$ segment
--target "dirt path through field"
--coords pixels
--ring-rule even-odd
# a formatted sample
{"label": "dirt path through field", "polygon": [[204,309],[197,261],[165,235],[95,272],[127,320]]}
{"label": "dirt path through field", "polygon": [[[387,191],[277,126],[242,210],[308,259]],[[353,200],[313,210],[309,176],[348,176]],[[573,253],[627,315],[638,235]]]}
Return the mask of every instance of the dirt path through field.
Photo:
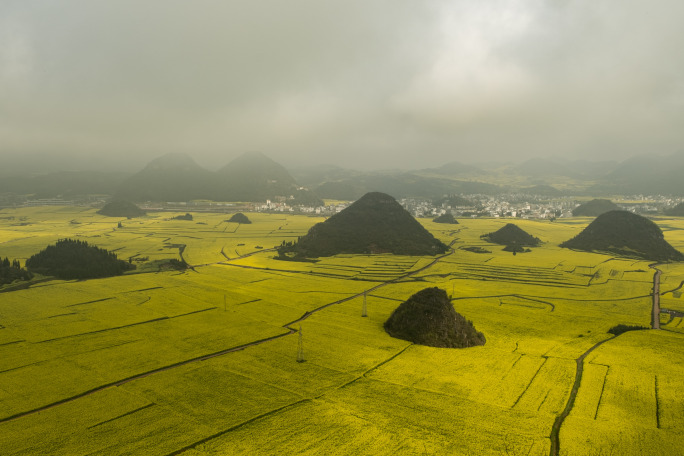
{"label": "dirt path through field", "polygon": [[[601,345],[613,339],[618,336],[614,336],[597,343],[590,348],[578,358],[576,359],[577,367],[575,379],[569,398],[564,409],[554,422],[550,437],[551,441],[550,456],[558,456],[560,449],[559,433],[563,422],[572,409],[581,383],[584,361],[589,354]],[[649,264],[649,267],[655,270],[653,280],[651,325],[652,329],[660,329],[660,279],[663,272],[657,268],[658,263]]]}
{"label": "dirt path through field", "polygon": [[[181,361],[99,386],[78,394],[40,407],[0,419],[0,423],[11,421],[65,404],[73,401],[99,392],[108,388],[121,386],[132,381],[193,363],[203,361],[230,353],[240,351],[250,347],[259,345],[282,338],[297,332],[291,325],[304,321],[312,315],[328,307],[339,304],[361,297],[365,294],[412,276],[426,270],[445,258],[453,254],[453,249],[447,253],[435,258],[428,264],[418,269],[409,272],[398,277],[379,284],[356,294],[321,306],[305,313],[301,317],[282,326],[287,332],[266,338],[257,340],[208,354]],[[252,255],[258,252],[254,252],[244,256]]]}
{"label": "dirt path through field", "polygon": [[617,336],[614,336],[597,343],[590,348],[579,357],[576,359],[577,367],[575,379],[569,398],[563,411],[557,417],[552,427],[550,438],[551,441],[550,456],[558,456],[560,449],[559,432],[564,420],[569,414],[573,407],[581,382],[583,371],[584,360],[590,353],[603,344],[615,338]]}
{"label": "dirt path through field", "polygon": [[661,313],[660,304],[660,278],[662,274],[661,270],[657,268],[658,264],[659,263],[655,263],[648,266],[655,270],[653,281],[653,288],[652,299],[653,303],[652,310],[651,325],[652,329],[660,329],[660,311]]}

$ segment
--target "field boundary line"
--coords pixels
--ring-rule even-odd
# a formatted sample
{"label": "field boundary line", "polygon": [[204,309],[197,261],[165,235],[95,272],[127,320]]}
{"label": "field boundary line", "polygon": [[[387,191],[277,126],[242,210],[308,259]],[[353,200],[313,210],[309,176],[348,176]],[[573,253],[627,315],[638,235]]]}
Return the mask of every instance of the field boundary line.
{"label": "field boundary line", "polygon": [[115,417],[95,424],[86,428],[87,429],[91,429],[104,424],[117,420],[124,417],[135,413],[156,405],[158,405],[153,402],[150,403],[146,405],[130,411],[123,414]]}
{"label": "field boundary line", "polygon": [[[263,344],[270,341],[279,339],[286,336],[297,333],[296,329],[290,328],[289,326],[302,321],[317,312],[333,305],[349,301],[364,294],[399,281],[428,269],[441,260],[453,254],[455,250],[452,250],[433,259],[429,263],[422,267],[391,280],[380,283],[375,286],[351,296],[327,304],[306,312],[303,316],[282,326],[287,332],[250,342],[209,354],[195,357],[158,368],[99,386],[73,396],[56,401],[52,403],[6,417],[0,419],[0,423],[11,421],[55,407],[101,391],[111,387],[117,387],[138,379],[196,362],[203,361],[230,353],[242,350],[249,347]],[[260,418],[260,416],[237,426],[243,425]],[[166,320],[174,317],[163,317],[155,320]],[[246,255],[248,256],[265,251],[265,249]],[[304,399],[290,405],[305,401],[311,399]],[[455,242],[453,240],[449,247]],[[222,433],[230,431],[230,429]]]}
{"label": "field boundary line", "polygon": [[564,409],[556,418],[551,429],[551,433],[549,437],[551,441],[550,456],[558,456],[560,449],[560,442],[559,437],[560,429],[564,421],[572,410],[581,382],[583,371],[585,358],[593,351],[605,343],[619,336],[612,336],[595,344],[580,356],[576,360],[577,368],[574,382]]}
{"label": "field boundary line", "polygon": [[606,383],[608,374],[610,369],[610,366],[606,365],[606,371],[605,371],[601,389],[594,416],[594,420],[596,420],[598,415],[605,388]]}
{"label": "field boundary line", "polygon": [[175,456],[193,449],[201,444],[206,443],[214,439],[254,422],[282,411],[289,408],[297,406],[303,403],[312,401],[312,399],[306,398],[283,406],[273,410],[266,412],[228,428],[206,437],[182,448],[166,454],[165,456]]}
{"label": "field boundary line", "polygon": [[528,383],[524,390],[522,392],[518,397],[510,408],[512,409],[518,404],[521,399],[529,389],[532,384],[541,370],[544,366],[548,360],[548,357],[544,356],[542,356],[543,360],[539,367]]}
{"label": "field boundary line", "polygon": [[217,307],[212,307],[210,308],[197,310],[182,314],[177,315],[160,317],[153,319],[129,324],[116,327],[105,328],[98,330],[82,333],[75,334],[33,342],[37,344],[56,341],[70,338],[90,335],[110,331],[117,330],[140,325],[173,319],[186,316],[211,310],[217,309]]}
{"label": "field boundary line", "polygon": [[62,399],[52,403],[6,417],[0,419],[0,423],[11,421],[26,416],[30,415],[76,400],[112,387],[116,387],[121,386],[132,381],[147,377],[151,375],[196,362],[203,361],[229,353],[239,351],[251,346],[258,345],[269,341],[278,339],[294,333],[294,329],[287,332],[255,341],[250,342],[209,354],[202,355],[161,367],[142,373],[133,375],[129,377],[92,388],[86,391],[67,398]]}

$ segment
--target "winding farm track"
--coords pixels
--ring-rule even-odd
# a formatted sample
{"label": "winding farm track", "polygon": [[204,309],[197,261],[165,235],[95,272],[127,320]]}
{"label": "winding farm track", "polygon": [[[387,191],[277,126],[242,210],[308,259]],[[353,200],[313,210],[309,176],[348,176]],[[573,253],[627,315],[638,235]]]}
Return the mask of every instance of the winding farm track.
{"label": "winding farm track", "polygon": [[[579,357],[576,359],[577,367],[575,379],[569,398],[564,409],[554,422],[552,428],[550,437],[551,441],[550,456],[558,456],[560,449],[559,433],[564,420],[569,414],[573,407],[581,382],[585,358],[593,351],[600,346],[618,336],[614,336],[597,343],[591,347]],[[660,329],[660,278],[662,274],[661,270],[657,268],[659,263],[653,263],[648,266],[655,270],[653,279],[651,325],[652,329]],[[681,288],[681,283],[677,289]]]}
{"label": "winding farm track", "polygon": [[[260,345],[297,333],[291,326],[301,322],[323,309],[355,299],[381,288],[403,280],[426,270],[430,268],[443,259],[453,254],[454,250],[435,258],[426,265],[390,280],[384,282],[353,295],[328,303],[306,312],[299,318],[282,325],[286,332],[232,347],[212,353],[191,358],[99,386],[70,397],[30,410],[0,419],[0,423],[16,420],[46,410],[89,396],[109,388],[121,386],[127,383],[189,364],[206,360],[243,350],[250,347]],[[560,442],[559,435],[562,424],[572,410],[582,379],[584,361],[588,355],[603,344],[618,336],[614,336],[596,343],[576,359],[577,368],[574,382],[567,402],[563,411],[556,418],[553,424],[550,436],[551,444],[549,456],[558,456],[560,451]],[[658,262],[648,266],[656,271],[653,278],[652,303],[652,329],[660,329],[660,278],[663,272],[657,268]],[[235,258],[229,258],[221,249],[221,254],[226,258],[224,262],[194,265],[194,267],[208,266],[215,264],[229,264],[228,262],[265,252],[277,250],[274,248],[255,251]],[[303,399],[252,418],[247,422],[252,422],[282,410],[310,400]],[[210,440],[217,436],[210,436],[202,440],[171,454],[175,455]],[[220,435],[242,426],[247,423],[241,423],[232,428],[222,431]],[[269,269],[230,264],[234,266],[269,271]],[[401,352],[382,362],[383,364],[393,359],[404,351],[407,347]],[[530,299],[530,297],[513,295],[504,295],[520,297],[524,299]],[[676,288],[678,289],[684,285],[684,281]],[[545,304],[551,304],[544,301],[538,300]],[[450,247],[454,244],[455,240],[450,243]],[[551,311],[555,310],[552,303]],[[179,253],[182,259],[182,249]]]}
{"label": "winding farm track", "polygon": [[[23,412],[6,417],[0,419],[0,423],[16,420],[94,394],[109,388],[115,387],[162,372],[193,363],[203,361],[227,354],[243,350],[249,347],[255,346],[279,339],[298,332],[289,326],[305,320],[314,314],[328,307],[346,302],[362,296],[367,293],[397,282],[426,270],[455,252],[451,249],[448,253],[438,256],[425,266],[417,269],[353,295],[321,306],[306,312],[299,318],[282,326],[287,331],[277,335],[257,340],[215,352],[195,357],[168,365],[99,386],[67,398]],[[250,256],[270,249],[265,249],[240,257]]]}
{"label": "winding farm track", "polygon": [[653,302],[651,320],[651,325],[652,329],[660,329],[660,311],[661,313],[660,305],[660,278],[662,274],[661,270],[657,268],[658,264],[659,263],[655,263],[648,266],[655,270],[653,281],[653,285],[652,300]]}
{"label": "winding farm track", "polygon": [[551,444],[549,456],[558,456],[560,449],[560,441],[559,437],[560,429],[565,419],[569,414],[573,407],[581,382],[585,358],[594,350],[603,344],[613,339],[618,336],[614,336],[597,343],[590,348],[579,357],[576,360],[577,367],[575,379],[571,392],[565,407],[561,414],[557,416],[552,427],[550,436]]}

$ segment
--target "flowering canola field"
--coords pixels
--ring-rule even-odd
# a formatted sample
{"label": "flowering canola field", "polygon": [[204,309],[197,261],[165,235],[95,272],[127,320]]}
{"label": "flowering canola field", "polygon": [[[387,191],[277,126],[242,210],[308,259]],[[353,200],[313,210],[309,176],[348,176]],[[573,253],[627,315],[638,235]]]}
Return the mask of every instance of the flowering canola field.
{"label": "flowering canola field", "polygon": [[[0,455],[58,454],[263,455],[276,454],[479,454],[550,455],[552,426],[570,400],[573,404],[558,434],[561,455],[641,455],[678,454],[684,446],[684,329],[683,264],[661,265],[661,307],[674,312],[661,314],[662,330],[631,331],[615,337],[606,331],[617,324],[650,326],[654,272],[648,262],[561,249],[557,244],[577,234],[591,219],[552,222],[516,220],[517,225],[543,241],[542,246],[514,256],[479,237],[504,225],[508,220],[469,219],[447,226],[421,220],[428,230],[454,249],[445,256],[341,255],[307,263],[275,260],[273,247],[302,235],[321,218],[275,214],[249,214],[252,225],[229,223],[225,214],[195,214],[192,221],[171,220],[173,213],[156,213],[132,220],[102,217],[89,208],[13,208],[0,211],[0,256],[24,260],[61,237],[77,238],[110,250],[138,265],[138,270],[120,277],[82,281],[43,281],[23,290],[0,293]],[[465,315],[488,340],[484,346],[460,350],[425,347],[389,337],[381,326],[397,305],[428,285],[446,289],[457,311]],[[684,220],[658,220],[672,246],[684,251]],[[181,256],[194,268],[183,272],[157,270],[157,261]],[[580,357],[602,342],[583,359],[583,372],[576,396],[571,395]],[[302,362],[297,362],[301,328]],[[368,317],[361,316],[365,298]]]}

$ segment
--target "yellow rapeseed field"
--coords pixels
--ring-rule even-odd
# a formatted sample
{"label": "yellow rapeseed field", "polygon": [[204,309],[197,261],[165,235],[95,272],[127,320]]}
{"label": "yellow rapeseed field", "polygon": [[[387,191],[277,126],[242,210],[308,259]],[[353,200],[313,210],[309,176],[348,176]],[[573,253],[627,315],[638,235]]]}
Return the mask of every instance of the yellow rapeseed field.
{"label": "yellow rapeseed field", "polygon": [[[230,215],[197,213],[191,221],[171,220],[175,213],[153,213],[133,220],[104,217],[85,207],[4,209],[0,213],[0,256],[22,261],[62,237],[80,239],[109,250],[137,265],[139,270],[118,277],[81,281],[42,280],[26,289],[0,293],[0,455],[51,454],[184,454],[191,455],[350,454],[549,455],[553,423],[571,401],[575,401],[559,432],[561,455],[603,455],[678,454],[684,446],[684,327],[680,313],[661,314],[662,330],[631,331],[615,337],[606,331],[618,324],[650,326],[654,270],[644,261],[562,249],[557,245],[580,232],[592,219],[545,221],[514,220],[520,227],[543,241],[542,245],[515,256],[480,238],[512,220],[466,219],[448,227],[421,218],[420,222],[454,250],[441,258],[385,255],[340,255],[309,263],[276,260],[274,248],[303,234],[322,218],[276,214],[247,214],[253,223],[245,226],[226,222]],[[442,349],[420,346],[387,336],[382,324],[402,301],[429,285],[445,289],[456,309],[486,335],[486,345],[467,349]],[[661,265],[661,307],[684,313],[684,264]],[[674,247],[684,250],[684,221],[674,218],[657,220]],[[193,267],[185,271],[159,271],[155,261],[182,257]],[[572,395],[579,359],[587,352],[577,395]]]}

